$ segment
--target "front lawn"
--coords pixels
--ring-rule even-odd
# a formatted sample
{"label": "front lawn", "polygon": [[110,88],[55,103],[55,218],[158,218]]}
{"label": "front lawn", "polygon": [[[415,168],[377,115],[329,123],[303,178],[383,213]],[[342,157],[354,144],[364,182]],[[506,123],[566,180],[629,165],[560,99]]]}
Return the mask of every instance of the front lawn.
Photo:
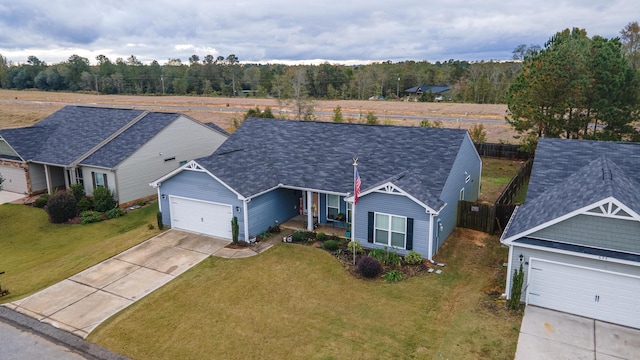
{"label": "front lawn", "polygon": [[1,256],[0,271],[5,271],[5,275],[0,275],[0,283],[11,291],[11,295],[0,298],[0,302],[9,302],[23,297],[60,281],[143,241],[158,233],[157,228],[149,229],[148,224],[156,224],[157,205],[151,205],[131,212],[123,217],[93,224],[79,225],[51,224],[48,220],[46,212],[41,209],[24,205],[4,204],[0,206],[0,252]]}
{"label": "front lawn", "polygon": [[445,359],[513,359],[522,315],[504,310],[505,302],[495,299],[502,291],[506,270],[501,266],[507,257],[507,249],[501,247],[496,237],[465,229],[457,229],[441,248],[436,260],[446,264],[441,275],[427,274],[396,283],[358,279],[347,272],[336,258],[326,251],[312,247],[286,243],[280,243],[260,255],[243,259],[224,259],[211,257],[163,287],[108,320],[89,336],[90,341],[134,359],[195,359],[199,358],[322,359],[422,358]]}

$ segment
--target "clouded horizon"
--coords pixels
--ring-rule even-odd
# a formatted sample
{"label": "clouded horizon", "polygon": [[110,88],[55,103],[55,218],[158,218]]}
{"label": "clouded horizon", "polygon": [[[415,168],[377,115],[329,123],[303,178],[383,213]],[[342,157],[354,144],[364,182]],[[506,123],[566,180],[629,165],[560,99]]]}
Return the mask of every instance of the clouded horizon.
{"label": "clouded horizon", "polygon": [[218,2],[184,0],[180,1],[73,1],[51,0],[44,3],[38,0],[24,0],[0,5],[0,54],[13,63],[23,63],[32,55],[49,64],[64,62],[73,54],[85,57],[93,64],[97,55],[105,55],[112,61],[133,55],[145,64],[155,60],[161,63],[177,58],[186,64],[190,55],[224,57],[234,53],[241,62],[268,63],[316,63],[325,61],[350,64],[389,60],[395,62],[407,60],[437,62],[451,59],[469,61],[510,59],[514,48],[520,44],[543,46],[550,37],[563,29],[576,27],[585,29],[589,36],[616,37],[629,22],[639,21],[640,10],[635,0],[625,0],[602,2],[598,0],[532,1],[443,1],[439,2],[355,0],[342,2],[277,0],[265,2],[253,0]]}

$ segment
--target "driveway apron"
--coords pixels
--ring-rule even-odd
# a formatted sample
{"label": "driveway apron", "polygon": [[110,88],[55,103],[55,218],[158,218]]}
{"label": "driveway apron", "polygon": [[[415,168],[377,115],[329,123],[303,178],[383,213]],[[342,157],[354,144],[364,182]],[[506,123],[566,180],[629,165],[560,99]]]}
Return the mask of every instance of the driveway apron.
{"label": "driveway apron", "polygon": [[520,360],[547,359],[569,359],[573,360],[590,359],[637,359],[640,351],[640,329],[635,329],[574,315],[532,306],[526,306],[519,337],[515,359]]}
{"label": "driveway apron", "polygon": [[165,284],[211,255],[232,258],[237,258],[255,255],[254,251],[250,249],[237,250],[225,248],[229,241],[203,235],[174,230],[169,230],[122,253],[28,297],[5,305],[10,308],[84,338],[100,324],[111,316]]}

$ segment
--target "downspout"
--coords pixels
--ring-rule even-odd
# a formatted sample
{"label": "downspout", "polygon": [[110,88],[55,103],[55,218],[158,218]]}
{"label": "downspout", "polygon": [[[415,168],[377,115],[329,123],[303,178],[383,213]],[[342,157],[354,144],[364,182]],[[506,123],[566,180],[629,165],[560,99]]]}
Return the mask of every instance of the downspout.
{"label": "downspout", "polygon": [[157,188],[158,207],[158,210],[161,214],[162,210],[162,204],[161,189],[161,185],[159,182]]}
{"label": "downspout", "polygon": [[42,164],[44,165],[45,175],[45,179],[47,186],[47,190],[49,195],[53,195],[52,189],[52,185],[49,167],[50,166],[46,164]]}
{"label": "downspout", "polygon": [[250,238],[249,233],[248,212],[248,202],[251,201],[246,199],[244,200],[243,201],[243,211],[244,231],[245,243],[249,243]]}
{"label": "downspout", "polygon": [[429,225],[429,229],[428,250],[428,260],[430,261],[434,261],[432,260],[433,252],[433,229],[434,215],[433,213],[429,213],[430,218]]}

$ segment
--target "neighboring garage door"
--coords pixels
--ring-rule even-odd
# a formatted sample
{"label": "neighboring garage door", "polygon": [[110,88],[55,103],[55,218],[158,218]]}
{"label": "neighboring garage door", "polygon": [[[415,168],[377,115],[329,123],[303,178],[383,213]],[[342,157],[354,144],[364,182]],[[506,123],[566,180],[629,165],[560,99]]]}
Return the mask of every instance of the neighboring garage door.
{"label": "neighboring garage door", "polygon": [[27,193],[27,185],[25,172],[23,168],[12,167],[6,166],[0,166],[0,174],[4,180],[2,184],[2,189],[8,191],[18,193]]}
{"label": "neighboring garage door", "polygon": [[630,276],[623,274],[535,259],[531,259],[529,271],[527,292],[527,303],[533,305],[552,309],[631,327],[640,328],[640,277]]}
{"label": "neighboring garage door", "polygon": [[171,227],[219,237],[227,239],[231,239],[232,206],[227,204],[222,204],[209,202],[186,198],[170,196],[170,205]]}

